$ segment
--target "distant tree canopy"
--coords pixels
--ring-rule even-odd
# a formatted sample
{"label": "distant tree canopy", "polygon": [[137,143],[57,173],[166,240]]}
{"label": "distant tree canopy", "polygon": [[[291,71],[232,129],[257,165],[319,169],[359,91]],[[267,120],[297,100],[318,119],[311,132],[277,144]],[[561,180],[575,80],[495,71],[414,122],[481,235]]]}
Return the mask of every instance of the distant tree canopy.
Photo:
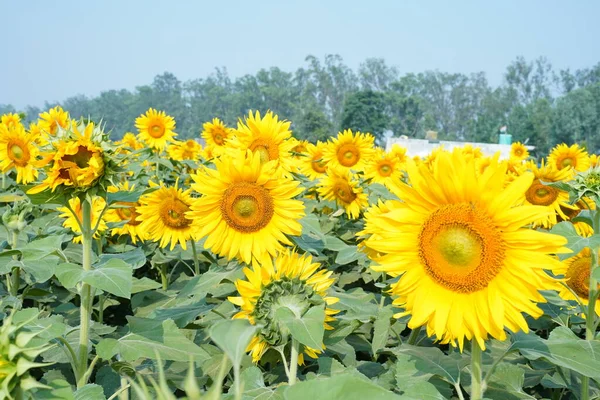
{"label": "distant tree canopy", "polygon": [[[126,89],[105,91],[96,97],[78,95],[57,103],[46,102],[43,109],[59,104],[75,117],[88,117],[95,121],[103,121],[116,140],[128,131],[135,131],[134,119],[150,107],[166,111],[176,119],[179,138],[198,137],[203,123],[217,116],[232,126],[250,110],[273,111],[282,118],[290,120],[296,137],[312,140],[323,140],[343,129],[348,128],[369,132],[379,138],[388,129],[395,135],[423,138],[428,130],[436,130],[440,139],[446,139],[481,142],[497,142],[498,128],[506,124],[514,140],[525,141],[537,147],[539,153],[544,153],[557,142],[582,143],[595,153],[600,149],[600,63],[588,69],[555,71],[545,57],[529,62],[520,56],[508,66],[501,86],[492,89],[483,72],[466,75],[433,71],[401,75],[396,68],[387,65],[383,59],[368,59],[355,71],[346,66],[339,55],[328,55],[322,61],[313,56],[306,57],[306,65],[293,72],[285,72],[276,67],[232,80],[224,68],[218,68],[208,77],[182,82],[169,72],[156,76],[151,84],[137,87],[132,92]],[[28,119],[35,119],[42,109],[32,106],[19,111],[10,105],[0,105],[0,113],[23,111]]]}

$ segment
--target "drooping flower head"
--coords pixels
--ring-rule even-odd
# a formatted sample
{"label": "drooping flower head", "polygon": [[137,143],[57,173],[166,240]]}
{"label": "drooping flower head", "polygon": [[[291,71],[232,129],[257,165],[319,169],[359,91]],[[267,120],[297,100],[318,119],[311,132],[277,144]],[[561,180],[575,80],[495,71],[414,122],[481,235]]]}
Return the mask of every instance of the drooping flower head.
{"label": "drooping flower head", "polygon": [[38,149],[34,142],[35,138],[31,135],[25,132],[24,127],[20,124],[3,124],[0,124],[0,172],[5,173],[14,168],[17,172],[17,183],[21,183],[26,184],[32,182],[37,178],[38,174],[36,163],[36,159],[39,153]]}
{"label": "drooping flower head", "polygon": [[318,193],[327,200],[334,201],[345,209],[348,218],[355,219],[359,217],[361,210],[367,206],[368,202],[367,197],[355,176],[347,169],[329,167],[326,175],[318,183]]}
{"label": "drooping flower head", "polygon": [[407,164],[410,185],[401,183],[398,190],[401,200],[394,209],[367,222],[376,227],[375,236],[367,240],[367,246],[385,255],[378,258],[376,269],[401,278],[390,289],[395,297],[394,304],[406,311],[397,315],[411,315],[408,325],[412,330],[425,324],[428,334],[443,342],[456,344],[462,349],[464,340],[472,339],[485,349],[485,340],[490,336],[503,341],[506,337],[505,327],[514,332],[529,329],[522,312],[538,318],[543,313],[536,303],[545,301],[539,290],[555,288],[556,282],[543,269],[553,269],[558,261],[549,255],[566,250],[561,247],[567,242],[564,237],[531,230],[525,226],[549,213],[545,207],[523,205],[523,198],[534,177],[527,172],[506,186],[506,164],[493,161],[480,176],[476,170],[475,160],[467,160],[457,149],[451,153],[443,151],[438,154],[431,170],[425,165]]}
{"label": "drooping flower head", "polygon": [[[338,311],[327,307],[339,301],[336,297],[328,296],[327,291],[334,281],[331,277],[332,272],[325,269],[320,269],[320,264],[313,262],[311,255],[300,255],[294,251],[286,250],[278,255],[273,266],[266,266],[256,265],[244,268],[245,280],[238,279],[235,283],[239,297],[228,297],[229,301],[242,308],[233,318],[238,319],[248,319],[250,323],[264,325],[245,350],[250,351],[254,362],[258,362],[269,348],[286,344],[289,339],[289,331],[287,327],[277,321],[276,315],[278,308],[293,306],[300,315],[304,315],[311,307],[320,307],[325,306],[325,329],[333,329],[328,323],[335,320],[333,317]],[[304,353],[312,358],[316,358],[323,349],[316,349],[304,346]],[[303,356],[299,355],[299,363],[303,365]]]}
{"label": "drooping flower head", "polygon": [[553,149],[548,157],[548,163],[553,165],[556,169],[560,170],[564,168],[571,167],[577,171],[586,171],[590,166],[590,160],[587,152],[577,144],[569,146],[563,143],[558,145]]}
{"label": "drooping flower head", "polygon": [[510,157],[516,160],[521,161],[525,160],[529,157],[529,153],[527,147],[523,144],[519,142],[515,142],[511,144]]}
{"label": "drooping flower head", "polygon": [[212,122],[205,122],[203,125],[203,132],[200,134],[205,141],[207,148],[211,148],[212,153],[217,156],[223,153],[226,147],[227,143],[234,135],[234,130],[228,127],[218,118],[213,118]]}
{"label": "drooping flower head", "polygon": [[304,214],[304,204],[299,200],[293,199],[302,191],[298,182],[277,174],[277,159],[262,165],[260,153],[247,152],[235,157],[222,156],[214,161],[216,169],[204,168],[192,176],[194,183],[191,188],[203,196],[195,200],[187,216],[193,220],[198,233],[198,238],[206,237],[205,247],[215,253],[230,259],[238,258],[247,264],[258,260],[265,264],[282,249],[282,244],[292,245],[286,235],[301,235],[301,226],[298,221]]}
{"label": "drooping flower head", "polygon": [[136,221],[141,222],[139,229],[147,234],[146,238],[158,242],[161,248],[169,246],[172,251],[178,242],[185,251],[187,241],[192,238],[193,233],[192,222],[186,215],[192,203],[191,190],[186,190],[176,187],[169,187],[161,186],[159,189],[144,195],[139,200],[140,206],[136,207],[137,216]]}
{"label": "drooping flower head", "polygon": [[335,168],[352,169],[358,171],[363,170],[374,153],[374,140],[373,136],[367,133],[358,132],[354,133],[350,129],[338,133],[337,137],[332,139],[325,149],[324,157],[328,164]]}
{"label": "drooping flower head", "polygon": [[[78,221],[82,221],[83,215],[83,208],[79,197],[74,197],[68,200],[69,207],[60,207],[56,210],[62,213],[58,216],[65,219],[63,226],[70,229],[75,235],[73,239],[73,243],[81,243],[83,238],[81,228]],[[99,196],[93,196],[91,204],[91,224],[92,228],[98,226],[97,230],[94,233],[94,238],[99,238],[102,233],[108,228],[102,213],[106,205],[105,200]]]}
{"label": "drooping flower head", "polygon": [[140,140],[146,143],[151,147],[162,151],[167,146],[168,142],[173,141],[177,135],[174,131],[175,127],[175,121],[173,117],[169,116],[163,111],[158,111],[152,108],[151,108],[145,113],[136,118],[135,125],[139,132],[139,136]]}

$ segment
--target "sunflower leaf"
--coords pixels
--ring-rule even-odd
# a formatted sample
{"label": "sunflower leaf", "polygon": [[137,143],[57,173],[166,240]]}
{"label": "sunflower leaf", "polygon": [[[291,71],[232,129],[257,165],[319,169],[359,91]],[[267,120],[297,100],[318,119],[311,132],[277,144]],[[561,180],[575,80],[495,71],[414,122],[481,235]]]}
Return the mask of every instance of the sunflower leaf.
{"label": "sunflower leaf", "polygon": [[120,297],[131,298],[132,282],[132,267],[121,259],[113,258],[96,268],[89,271],[83,271],[82,277],[82,281],[89,284],[94,287],[115,295]]}
{"label": "sunflower leaf", "polygon": [[222,320],[212,325],[209,331],[209,335],[214,342],[226,353],[234,365],[240,366],[248,345],[258,329],[258,327],[250,324],[247,320],[237,319],[233,320]]}
{"label": "sunflower leaf", "polygon": [[550,231],[551,233],[560,235],[564,237],[568,240],[567,247],[573,251],[571,254],[560,254],[559,257],[562,260],[576,255],[586,247],[592,248],[596,248],[600,247],[600,234],[595,234],[589,237],[585,238],[579,235],[576,231],[572,223],[567,221],[563,221],[555,225]]}
{"label": "sunflower leaf", "polygon": [[452,353],[449,355],[444,354],[439,348],[433,347],[419,347],[406,344],[402,344],[395,352],[399,354],[406,354],[416,359],[415,368],[424,373],[429,373],[440,376],[445,380],[454,385],[460,383],[460,373],[465,360],[456,353]]}
{"label": "sunflower leaf", "polygon": [[371,347],[373,355],[376,355],[379,350],[385,348],[387,341],[389,333],[390,325],[390,319],[392,318],[393,312],[390,306],[386,306],[378,311],[374,324],[374,329]]}
{"label": "sunflower leaf", "polygon": [[312,307],[303,315],[299,315],[297,311],[285,306],[281,306],[276,311],[275,316],[280,323],[288,328],[293,338],[302,344],[311,348],[320,350],[323,346],[324,326],[325,315],[324,306],[319,307],[317,306]]}

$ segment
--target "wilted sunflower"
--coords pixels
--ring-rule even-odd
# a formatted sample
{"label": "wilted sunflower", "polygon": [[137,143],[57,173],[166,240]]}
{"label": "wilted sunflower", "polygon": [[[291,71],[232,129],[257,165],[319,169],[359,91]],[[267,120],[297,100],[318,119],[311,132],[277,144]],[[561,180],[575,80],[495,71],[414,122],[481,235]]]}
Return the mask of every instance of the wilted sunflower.
{"label": "wilted sunflower", "polygon": [[525,145],[519,142],[515,142],[511,144],[510,157],[511,158],[521,161],[525,160],[529,157],[529,153]]}
{"label": "wilted sunflower", "polygon": [[358,132],[354,133],[350,129],[338,133],[337,137],[333,138],[325,149],[324,157],[328,164],[335,168],[352,169],[358,171],[362,171],[374,153],[374,140],[373,136],[367,133]]}
{"label": "wilted sunflower", "polygon": [[[580,253],[563,261],[557,268],[553,269],[553,273],[557,275],[563,275],[565,279],[565,286],[560,287],[559,294],[564,300],[580,300],[586,307],[589,303],[589,286],[591,266],[592,261],[591,256],[591,252],[589,248],[584,248]],[[595,313],[600,316],[600,298],[595,303]],[[574,296],[573,292],[577,295],[578,299]],[[600,289],[600,283],[597,288]]]}
{"label": "wilted sunflower", "polygon": [[525,193],[525,199],[527,204],[547,207],[549,213],[537,220],[533,221],[533,226],[538,227],[549,228],[553,226],[558,222],[558,217],[567,221],[568,217],[564,210],[569,209],[575,211],[579,208],[569,203],[569,193],[556,187],[546,185],[541,182],[557,182],[565,180],[569,180],[572,175],[572,170],[566,167],[561,170],[557,170],[552,163],[545,164],[543,160],[539,168],[534,162],[528,162],[527,167],[534,175],[534,180]]}
{"label": "wilted sunflower", "polygon": [[505,187],[506,164],[494,162],[481,175],[477,174],[474,160],[467,161],[458,149],[450,153],[440,151],[431,170],[425,165],[408,164],[408,175],[412,186],[405,184],[399,186],[402,202],[393,210],[375,219],[376,236],[367,240],[367,246],[385,255],[378,258],[376,269],[401,278],[392,287],[395,305],[406,310],[396,316],[411,315],[408,325],[412,330],[426,324],[428,334],[445,343],[457,344],[462,349],[464,340],[474,339],[483,350],[488,335],[503,341],[506,337],[505,327],[515,332],[529,329],[522,312],[537,318],[544,313],[535,303],[545,301],[539,290],[556,288],[556,281],[543,270],[553,268],[559,262],[548,254],[569,251],[562,248],[566,241],[564,237],[522,228],[549,213],[544,207],[521,205],[525,192],[533,180],[532,173],[526,173]]}
{"label": "wilted sunflower", "polygon": [[7,173],[10,169],[15,168],[17,172],[17,183],[22,183],[26,184],[34,181],[38,175],[38,171],[35,165],[36,159],[39,152],[34,143],[34,137],[26,133],[23,126],[19,123],[10,125],[0,124],[0,172]]}
{"label": "wilted sunflower", "polygon": [[139,214],[136,221],[141,221],[140,230],[146,233],[148,239],[160,242],[160,247],[165,249],[170,243],[170,250],[172,250],[178,242],[184,250],[187,248],[186,243],[191,238],[193,233],[192,222],[185,214],[189,211],[192,200],[189,189],[184,191],[180,188],[174,187],[166,187],[162,186],[157,190],[143,196],[139,199],[140,205],[136,209]]}
{"label": "wilted sunflower", "polygon": [[562,169],[567,167],[571,167],[575,170],[581,172],[587,170],[590,166],[590,160],[587,152],[577,144],[569,146],[563,143],[558,145],[553,149],[548,157],[548,163],[553,165],[557,169]]}
{"label": "wilted sunflower", "polygon": [[40,126],[43,131],[51,136],[55,136],[57,132],[59,127],[65,129],[69,126],[69,116],[68,112],[64,111],[61,106],[57,106],[47,111],[40,114]]}
{"label": "wilted sunflower", "polygon": [[[75,235],[73,239],[73,243],[81,243],[83,238],[78,220],[82,222],[83,216],[83,211],[81,202],[79,197],[73,197],[68,201],[71,210],[67,207],[60,207],[56,210],[62,213],[58,216],[65,219],[63,226],[70,229]],[[102,233],[108,228],[102,213],[106,205],[105,200],[99,196],[92,196],[91,213],[91,227],[94,228],[98,224],[98,228],[94,234],[94,238],[99,238]],[[70,211],[73,209],[74,214]]]}
{"label": "wilted sunflower", "polygon": [[9,113],[2,115],[0,118],[0,123],[4,125],[5,125],[5,127],[10,129],[14,128],[18,125],[22,125],[20,116],[18,114],[14,113]]}
{"label": "wilted sunflower", "polygon": [[205,141],[207,148],[211,148],[212,152],[216,155],[222,154],[227,144],[227,141],[233,137],[233,129],[228,127],[218,118],[213,118],[212,122],[205,122],[203,125],[203,132],[200,134]]}
{"label": "wilted sunflower", "polygon": [[[124,225],[111,229],[111,235],[126,235],[130,236],[133,244],[135,244],[137,240],[146,240],[146,232],[140,228],[141,222],[137,218],[140,214],[136,211],[140,204],[139,202],[118,202],[113,206],[107,210],[104,216],[104,220],[108,223],[124,223]],[[109,186],[107,190],[110,193],[115,193],[121,191],[132,191],[135,189],[135,185],[130,186],[128,181],[117,187],[113,186]]]}
{"label": "wilted sunflower", "polygon": [[[329,330],[334,329],[327,323],[335,320],[332,316],[339,311],[326,307],[340,301],[335,297],[327,296],[327,291],[334,281],[331,277],[332,272],[325,269],[320,269],[320,264],[314,263],[310,255],[299,255],[294,251],[286,250],[278,255],[273,266],[263,266],[255,265],[251,268],[243,268],[247,280],[237,279],[235,285],[240,296],[227,298],[232,303],[241,307],[241,311],[234,315],[233,319],[247,319],[253,324],[259,324],[264,325],[245,350],[250,352],[255,363],[259,361],[263,355],[269,348],[286,344],[289,337],[289,329],[276,321],[275,315],[278,308],[284,306],[290,306],[290,300],[302,315],[312,307],[326,306],[324,327]],[[304,353],[310,357],[315,358],[323,350],[304,347]],[[300,353],[299,364],[303,364],[303,355]]]}
{"label": "wilted sunflower", "polygon": [[318,193],[327,200],[334,201],[345,209],[347,214],[348,218],[355,219],[359,217],[361,210],[365,208],[368,204],[367,196],[352,173],[346,169],[329,167],[326,175],[322,177],[318,184]]}
{"label": "wilted sunflower", "polygon": [[173,131],[175,128],[175,121],[173,117],[169,116],[163,111],[158,111],[152,108],[151,108],[145,113],[136,118],[135,125],[139,132],[139,138],[153,148],[162,150],[166,147],[168,142],[173,140],[177,134]]}
{"label": "wilted sunflower", "polygon": [[264,164],[270,161],[276,161],[277,174],[292,172],[294,164],[290,153],[295,143],[291,140],[290,121],[280,121],[276,115],[269,110],[262,119],[260,114],[257,110],[254,116],[251,111],[244,121],[239,121],[235,137],[228,141],[231,147],[229,156],[236,157],[240,150],[243,152],[249,150],[258,155],[261,163]]}
{"label": "wilted sunflower", "polygon": [[92,186],[104,173],[104,166],[103,150],[99,143],[104,133],[91,122],[78,125],[73,121],[65,136],[52,142],[56,150],[45,157],[45,161],[49,166],[46,178],[38,185],[28,191],[31,195],[47,189],[56,190],[59,186],[76,188]]}
{"label": "wilted sunflower", "polygon": [[292,199],[303,190],[298,187],[299,182],[274,174],[277,164],[276,160],[262,164],[260,154],[248,151],[234,158],[222,157],[214,161],[216,169],[205,168],[191,177],[195,182],[191,187],[202,196],[194,201],[191,212],[187,214],[194,222],[199,238],[207,237],[204,246],[215,253],[230,259],[238,258],[247,263],[258,261],[264,264],[281,249],[283,244],[292,245],[286,235],[301,235],[301,226],[298,220],[304,216],[304,205],[302,201]]}
{"label": "wilted sunflower", "polygon": [[398,158],[391,153],[387,153],[380,149],[377,149],[375,154],[365,168],[365,179],[371,179],[372,182],[379,183],[388,186],[394,182],[400,180],[403,174],[401,168],[402,166]]}
{"label": "wilted sunflower", "polygon": [[309,142],[306,149],[307,156],[299,160],[300,172],[312,180],[320,179],[327,171],[327,164],[323,157],[324,151],[326,144],[320,141],[315,145]]}
{"label": "wilted sunflower", "polygon": [[170,145],[167,150],[170,158],[177,161],[190,160],[195,161],[200,159],[202,152],[202,147],[196,140],[190,139],[184,142],[176,142]]}

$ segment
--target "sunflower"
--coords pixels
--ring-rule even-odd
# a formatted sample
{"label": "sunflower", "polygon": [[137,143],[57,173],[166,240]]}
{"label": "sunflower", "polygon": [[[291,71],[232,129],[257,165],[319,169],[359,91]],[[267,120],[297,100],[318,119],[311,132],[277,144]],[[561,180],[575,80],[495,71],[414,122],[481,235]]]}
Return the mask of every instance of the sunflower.
{"label": "sunflower", "polygon": [[[83,237],[81,233],[81,228],[78,221],[82,221],[83,215],[82,205],[79,197],[73,197],[68,201],[70,209],[67,207],[60,207],[56,210],[62,213],[58,216],[65,219],[63,226],[70,229],[75,235],[73,239],[73,243],[81,243]],[[99,238],[100,236],[107,228],[106,222],[102,214],[106,204],[105,200],[99,196],[93,196],[91,206],[91,226],[95,228],[96,224],[98,227],[94,234],[94,238]]]}
{"label": "sunflower", "polygon": [[523,144],[519,142],[515,142],[511,144],[510,154],[510,158],[512,158],[521,161],[525,160],[529,157],[529,153],[527,147]]}
{"label": "sunflower", "polygon": [[[585,307],[589,304],[589,285],[591,266],[592,261],[590,248],[584,248],[580,253],[563,261],[558,267],[553,270],[554,275],[563,275],[565,279],[564,285],[559,289],[559,294],[563,299],[581,301]],[[595,303],[595,313],[600,316],[600,298]],[[597,288],[600,289],[600,283]]]}
{"label": "sunflower", "polygon": [[358,132],[354,133],[350,129],[338,133],[337,137],[332,139],[325,148],[324,157],[325,161],[330,165],[335,168],[353,169],[361,172],[374,154],[374,140],[373,136],[367,133]]}
{"label": "sunflower", "polygon": [[152,108],[151,108],[145,113],[136,118],[135,125],[139,132],[139,139],[155,149],[162,150],[166,147],[168,142],[173,140],[178,135],[173,131],[175,128],[175,121],[173,117],[169,116],[163,111],[158,111]]}
{"label": "sunflower", "polygon": [[401,168],[401,164],[398,158],[391,153],[385,153],[382,149],[377,149],[375,154],[365,168],[365,179],[371,179],[372,182],[383,184],[387,187],[394,182],[400,180],[403,174]]}
{"label": "sunflower", "polygon": [[202,151],[202,147],[195,139],[190,139],[184,142],[176,142],[170,145],[167,150],[170,158],[177,161],[190,160],[195,161],[201,158]]}
{"label": "sunflower", "polygon": [[204,246],[215,253],[230,259],[237,258],[248,264],[255,261],[266,263],[281,250],[283,244],[292,245],[286,235],[300,235],[302,229],[298,220],[304,216],[304,204],[299,200],[292,199],[302,192],[298,182],[275,173],[277,166],[276,160],[262,164],[260,153],[254,153],[248,150],[244,158],[243,153],[236,157],[222,157],[214,160],[215,169],[204,168],[192,176],[194,183],[191,188],[203,196],[195,200],[191,211],[187,216],[193,219],[199,238],[206,237]]}
{"label": "sunflower", "polygon": [[481,176],[477,174],[475,160],[465,159],[458,148],[453,153],[439,152],[431,170],[425,165],[408,164],[408,175],[412,186],[403,183],[399,188],[402,200],[395,209],[370,221],[378,228],[366,244],[374,250],[386,254],[377,259],[378,265],[373,268],[401,278],[391,286],[395,305],[406,310],[396,316],[411,315],[408,325],[412,330],[426,324],[428,334],[445,343],[457,344],[462,350],[465,339],[473,339],[485,350],[485,339],[491,336],[500,340],[506,339],[505,327],[512,331],[529,330],[522,311],[536,318],[544,314],[536,304],[545,300],[538,290],[556,288],[556,281],[543,271],[556,266],[558,261],[548,254],[569,251],[561,247],[567,242],[564,237],[522,228],[549,213],[544,207],[522,205],[522,200],[534,177],[527,172],[505,187],[506,164],[493,162]]}
{"label": "sunflower", "polygon": [[34,137],[26,133],[22,124],[12,124],[8,125],[4,123],[0,125],[0,172],[7,173],[10,169],[15,168],[17,172],[17,183],[21,183],[26,184],[34,181],[38,175],[38,171],[35,165],[36,159],[39,152],[37,148],[34,144]]}
{"label": "sunflower", "polygon": [[184,191],[180,188],[176,187],[168,187],[162,186],[157,190],[143,196],[139,200],[140,205],[135,209],[139,214],[136,220],[141,222],[139,229],[147,234],[147,238],[156,241],[160,241],[160,248],[166,248],[169,244],[172,251],[178,242],[185,251],[187,241],[192,238],[193,233],[192,222],[186,215],[189,210],[193,200],[189,189]]}
{"label": "sunflower", "polygon": [[357,237],[363,240],[357,244],[358,249],[365,253],[373,260],[377,260],[381,254],[373,249],[367,246],[367,241],[365,240],[374,236],[374,240],[378,240],[378,227],[376,221],[381,215],[389,213],[392,210],[398,208],[399,200],[391,200],[383,201],[379,198],[376,205],[374,204],[367,208],[364,213],[364,218],[365,224],[363,230],[356,234]]}
{"label": "sunflower", "polygon": [[144,148],[144,144],[138,141],[136,137],[133,133],[129,132],[126,132],[120,141],[115,142],[115,144],[120,146],[124,146],[128,148],[127,150],[131,151],[138,150]]}
{"label": "sunflower", "polygon": [[[104,216],[104,220],[108,223],[124,224],[115,228],[111,229],[111,235],[126,235],[130,236],[133,244],[135,244],[137,240],[146,240],[146,232],[140,228],[141,222],[137,220],[138,216],[140,215],[137,211],[137,207],[141,206],[139,202],[116,202],[114,206],[107,210]],[[109,186],[107,190],[110,193],[115,193],[119,191],[132,191],[135,189],[135,185],[130,186],[128,181],[116,187],[114,186]]]}
{"label": "sunflower", "polygon": [[590,168],[592,168],[600,166],[600,159],[597,154],[592,154],[589,156]]}
{"label": "sunflower", "polygon": [[[238,279],[235,283],[239,297],[228,297],[229,302],[241,307],[241,311],[234,315],[233,319],[247,319],[253,324],[259,324],[264,325],[245,350],[250,352],[255,363],[259,361],[268,348],[285,345],[289,336],[288,328],[279,324],[275,317],[277,309],[283,306],[288,307],[292,301],[299,312],[303,314],[312,307],[326,306],[324,327],[328,330],[334,329],[327,323],[336,320],[332,317],[339,311],[326,307],[340,301],[335,297],[327,296],[327,291],[333,283],[332,272],[325,269],[320,269],[320,264],[313,262],[311,255],[299,255],[294,251],[286,250],[278,255],[273,266],[255,265],[251,268],[244,267],[245,280]],[[317,354],[323,350],[304,347],[304,353],[313,358],[317,358]],[[302,353],[299,358],[299,364],[303,364],[303,358]]]}
{"label": "sunflower", "polygon": [[557,222],[560,222],[568,220],[571,221],[574,227],[577,233],[581,236],[585,238],[592,236],[594,232],[592,227],[587,223],[583,221],[572,221],[572,220],[578,216],[582,210],[595,210],[596,206],[595,202],[591,198],[583,197],[573,204],[572,207],[568,207],[560,206],[562,213],[568,218],[563,218],[559,215],[557,215]]}
{"label": "sunflower", "polygon": [[38,185],[28,191],[31,195],[49,189],[54,192],[58,187],[86,188],[94,185],[104,174],[104,153],[99,141],[104,133],[92,122],[85,124],[72,124],[66,136],[53,142],[56,150],[44,159],[51,164],[47,173],[47,177]]}
{"label": "sunflower", "polygon": [[466,144],[459,148],[465,157],[468,157],[477,159],[483,157],[483,154],[480,147],[475,147],[471,144]]}
{"label": "sunflower", "polygon": [[9,113],[2,115],[0,118],[0,123],[4,125],[9,129],[14,128],[19,125],[22,125],[20,116],[18,114],[14,113]]}
{"label": "sunflower", "polygon": [[65,111],[59,105],[47,111],[40,114],[40,126],[43,131],[51,136],[55,136],[57,132],[59,127],[65,129],[68,127],[70,119],[69,118],[69,114]]}
{"label": "sunflower", "polygon": [[355,219],[359,217],[361,210],[365,208],[368,204],[367,196],[352,173],[348,169],[329,167],[326,175],[318,183],[318,193],[327,200],[335,201],[338,205],[343,206],[346,211],[348,218]]}
{"label": "sunflower", "polygon": [[262,164],[272,161],[276,161],[278,175],[279,174],[291,172],[294,168],[294,162],[290,153],[294,145],[291,134],[289,121],[279,121],[278,116],[268,111],[262,119],[260,114],[257,110],[254,116],[251,111],[245,119],[245,123],[239,122],[235,137],[229,141],[232,148],[230,152],[230,156],[234,157],[239,154],[239,150],[245,151],[250,150],[254,153],[259,155]]}
{"label": "sunflower", "polygon": [[575,170],[581,172],[587,170],[590,166],[590,160],[587,152],[577,144],[574,144],[570,147],[563,143],[558,145],[553,149],[548,157],[548,163],[552,164],[557,169],[562,169],[567,167],[571,167]]}
{"label": "sunflower", "polygon": [[407,162],[409,158],[407,155],[407,148],[399,145],[398,144],[394,144],[391,149],[390,153],[397,158],[402,165],[406,163]]}
{"label": "sunflower", "polygon": [[306,149],[306,157],[303,157],[299,162],[300,172],[311,180],[316,180],[323,176],[327,171],[327,163],[323,160],[323,155],[326,144],[318,140],[316,145],[308,142]]}
{"label": "sunflower", "polygon": [[538,227],[549,228],[553,226],[558,222],[558,218],[565,220],[569,219],[564,210],[569,209],[574,211],[578,209],[576,206],[569,204],[569,193],[556,187],[546,185],[541,182],[557,182],[565,180],[569,180],[572,175],[572,171],[568,166],[558,171],[553,164],[546,164],[542,161],[540,168],[533,162],[527,163],[527,168],[533,173],[535,178],[525,193],[525,199],[527,204],[547,207],[545,208],[550,212],[538,220],[534,221],[533,228]]}
{"label": "sunflower", "polygon": [[205,122],[203,125],[203,132],[200,134],[205,141],[206,147],[210,147],[215,155],[219,155],[223,153],[228,141],[232,138],[234,133],[233,129],[228,127],[218,118],[213,118],[212,122]]}

